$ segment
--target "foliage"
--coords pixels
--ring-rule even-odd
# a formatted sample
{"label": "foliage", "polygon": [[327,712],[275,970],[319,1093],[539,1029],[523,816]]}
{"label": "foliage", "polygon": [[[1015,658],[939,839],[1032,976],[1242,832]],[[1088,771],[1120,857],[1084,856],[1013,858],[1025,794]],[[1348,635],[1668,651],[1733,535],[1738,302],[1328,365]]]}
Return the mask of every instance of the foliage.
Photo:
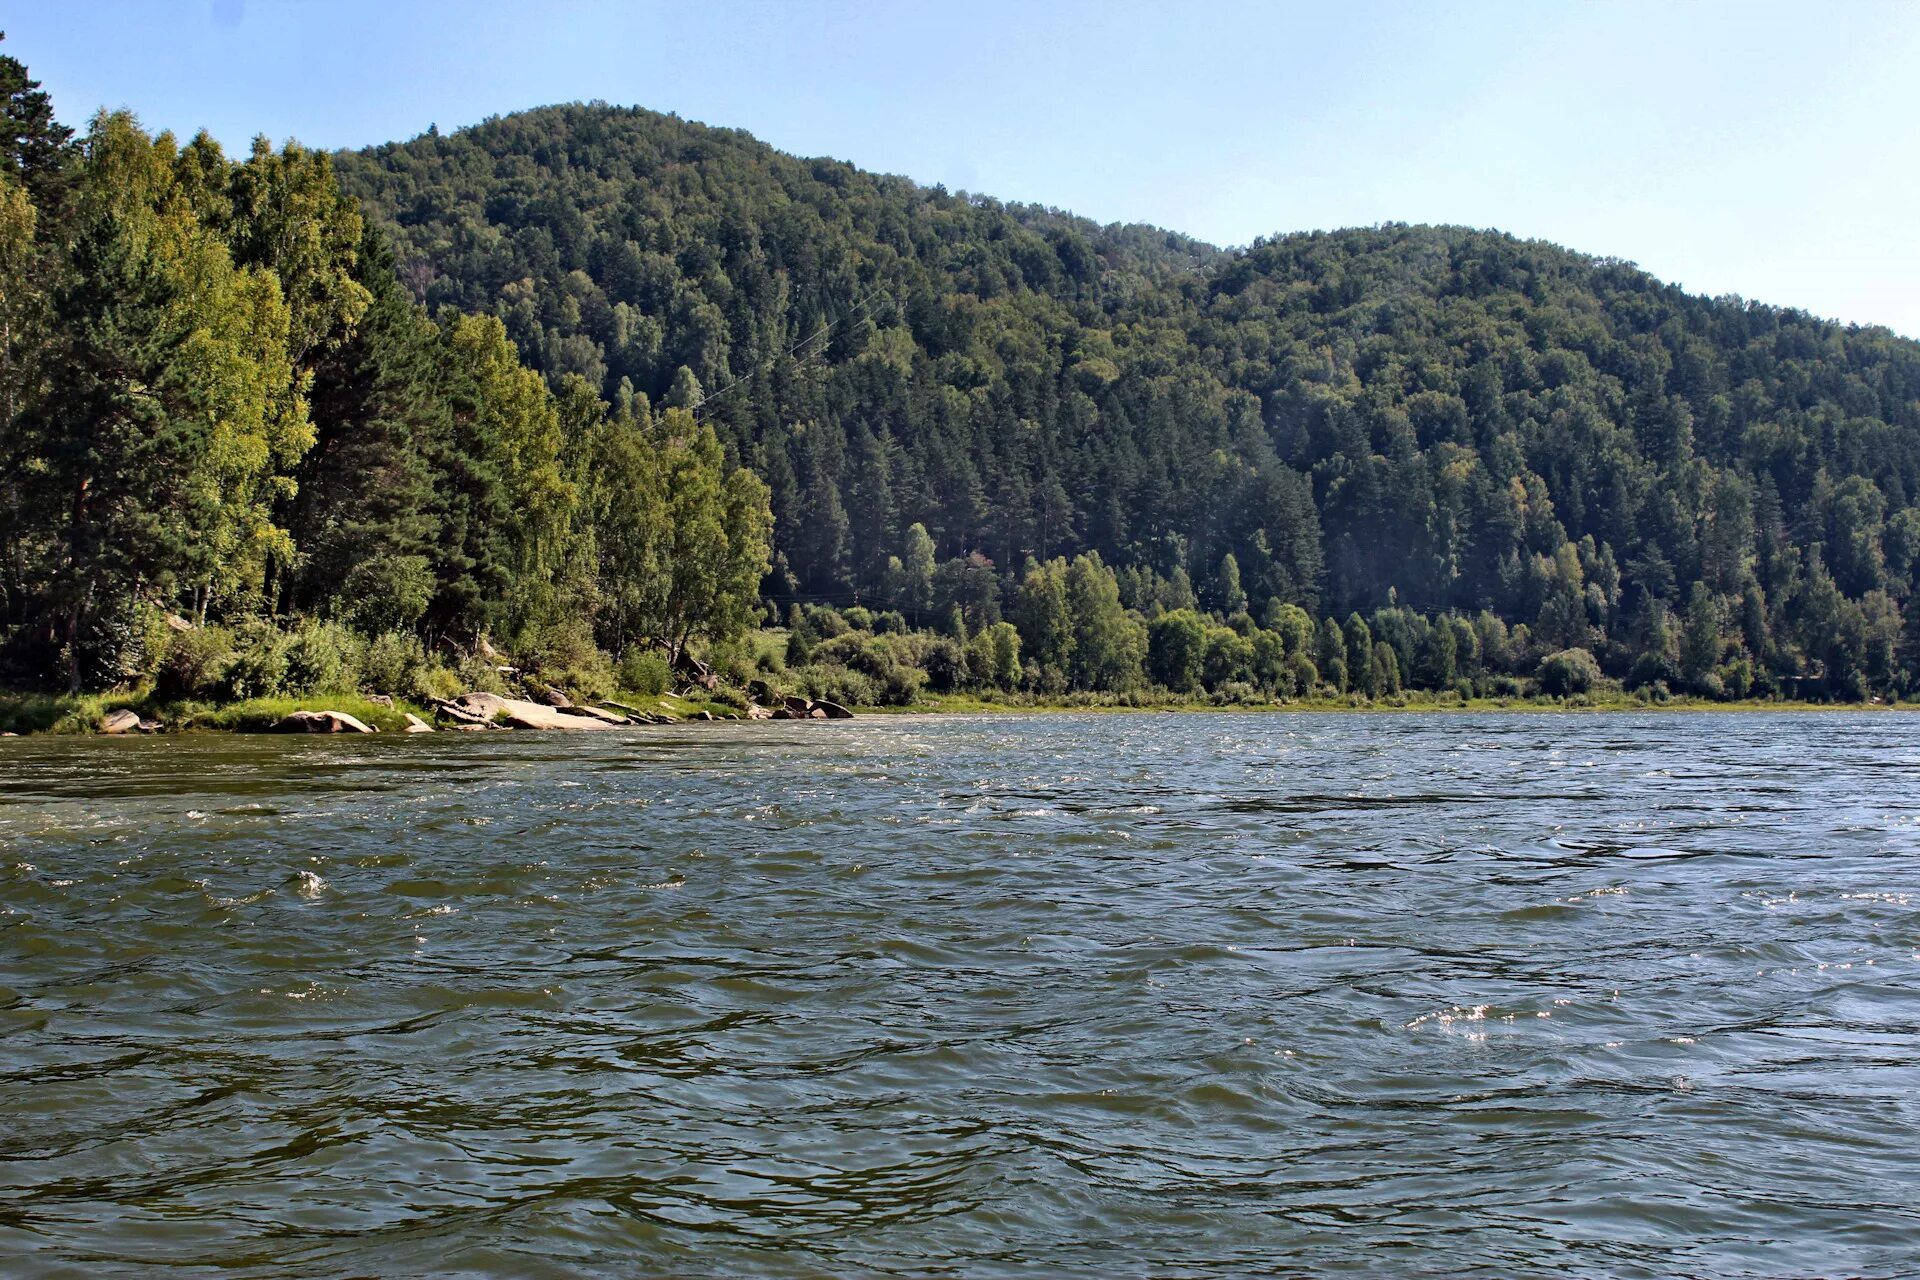
{"label": "foliage", "polygon": [[[424,652],[448,642],[477,652],[491,635],[579,687],[605,687],[613,671],[599,649],[736,637],[756,613],[772,535],[767,488],[682,407],[653,419],[644,400],[626,393],[610,408],[594,380],[544,379],[525,364],[500,317],[442,308],[434,321],[404,291],[385,237],[337,182],[332,156],[257,141],[246,160],[231,162],[210,137],[149,136],[128,113],[100,113],[76,147],[18,61],[0,63],[0,475],[0,645],[11,679],[104,688],[151,673],[182,695],[246,698],[364,678],[375,689],[416,692],[454,679]],[[181,615],[195,630],[161,658],[142,639],[154,611]],[[284,621],[302,615],[368,637],[364,662],[349,660],[344,635]]]}

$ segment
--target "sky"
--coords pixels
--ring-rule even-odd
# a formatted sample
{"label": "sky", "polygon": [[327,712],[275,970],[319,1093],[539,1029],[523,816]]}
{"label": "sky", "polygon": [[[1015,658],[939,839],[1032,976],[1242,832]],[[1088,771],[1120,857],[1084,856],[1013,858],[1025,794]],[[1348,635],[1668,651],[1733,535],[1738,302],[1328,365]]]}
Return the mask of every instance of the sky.
{"label": "sky", "polygon": [[131,108],[149,128],[209,132],[240,151],[256,133],[325,148],[366,146],[554,102],[601,99],[745,130],[781,149],[1109,221],[1149,222],[1227,246],[1290,231],[1401,221],[1485,226],[1635,263],[1696,293],[1737,295],[1920,336],[1920,2],[1670,0],[1666,3],[1172,3],[971,0],[967,3],[597,3],[592,0],[13,0],[0,5],[6,50],[46,84],[64,121],[81,125],[98,107]]}

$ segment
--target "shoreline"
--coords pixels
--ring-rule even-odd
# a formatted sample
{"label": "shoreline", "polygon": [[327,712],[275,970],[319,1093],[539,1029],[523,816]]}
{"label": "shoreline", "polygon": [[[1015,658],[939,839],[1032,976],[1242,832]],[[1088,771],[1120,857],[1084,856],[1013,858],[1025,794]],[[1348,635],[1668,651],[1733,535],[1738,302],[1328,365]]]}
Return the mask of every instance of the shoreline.
{"label": "shoreline", "polygon": [[[1713,701],[1686,697],[1657,701],[1626,697],[1559,699],[1555,698],[1326,700],[1223,704],[1190,700],[1134,704],[1090,698],[982,699],[968,695],[929,695],[909,706],[855,706],[858,717],[954,716],[1035,716],[1069,714],[1407,715],[1412,714],[1503,714],[1608,715],[1627,713],[1706,714],[1810,713],[1867,714],[1920,711],[1920,703],[1830,703],[1803,701]],[[414,718],[441,732],[484,726],[448,724],[432,703],[393,699],[390,704],[360,695],[312,695],[215,704],[195,702],[160,704],[140,694],[64,695],[0,693],[0,737],[176,736],[216,733],[267,734],[298,713],[338,714],[357,719],[376,732],[406,735]],[[749,722],[757,719],[721,701],[669,693],[643,699],[659,707],[661,724]],[[132,710],[150,729],[112,732],[102,727],[107,715]],[[576,732],[588,725],[528,730],[501,726],[498,731]],[[629,694],[609,702],[625,705],[643,697]]]}

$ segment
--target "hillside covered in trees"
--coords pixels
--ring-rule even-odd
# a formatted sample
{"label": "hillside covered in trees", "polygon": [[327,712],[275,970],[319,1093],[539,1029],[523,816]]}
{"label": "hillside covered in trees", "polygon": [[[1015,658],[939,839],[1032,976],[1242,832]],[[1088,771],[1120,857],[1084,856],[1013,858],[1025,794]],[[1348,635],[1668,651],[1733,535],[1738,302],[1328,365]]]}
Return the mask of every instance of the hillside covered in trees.
{"label": "hillside covered in trees", "polygon": [[[778,153],[746,136],[640,110],[578,105],[532,111],[339,158],[343,182],[394,240],[402,279],[424,304],[498,316],[525,359],[556,384],[578,377],[616,405],[641,398],[687,405],[769,484],[776,519],[774,597],[863,601],[941,625],[955,605],[973,632],[1009,611],[1030,563],[1097,554],[1138,622],[1187,607],[1275,626],[1280,606],[1422,633],[1447,617],[1464,633],[1524,628],[1516,672],[1561,649],[1588,649],[1611,676],[1683,690],[1856,698],[1914,688],[1920,656],[1920,509],[1920,343],[1735,299],[1694,298],[1629,265],[1478,230],[1400,226],[1282,237],[1229,253],[1146,227],[1111,227]],[[916,525],[932,542],[932,587],[908,588],[900,576]],[[1414,638],[1399,645],[1401,679],[1442,674]],[[1077,684],[1070,658],[1055,647],[1056,683]]]}
{"label": "hillside covered in trees", "polygon": [[779,153],[744,134],[603,104],[552,107],[334,157],[260,142],[244,160],[103,113],[76,139],[18,61],[0,64],[0,675],[12,683],[226,692],[314,684],[316,667],[446,664],[475,684],[502,664],[603,685],[635,655],[700,649],[742,684],[757,672],[839,701],[911,701],[919,689],[1279,698],[1582,691],[1607,678],[1655,696],[1901,697],[1920,693],[1920,343],[1735,299],[1694,298],[1626,264],[1465,228],[1392,226],[1281,237],[1226,251],[1150,227],[1110,226]]}

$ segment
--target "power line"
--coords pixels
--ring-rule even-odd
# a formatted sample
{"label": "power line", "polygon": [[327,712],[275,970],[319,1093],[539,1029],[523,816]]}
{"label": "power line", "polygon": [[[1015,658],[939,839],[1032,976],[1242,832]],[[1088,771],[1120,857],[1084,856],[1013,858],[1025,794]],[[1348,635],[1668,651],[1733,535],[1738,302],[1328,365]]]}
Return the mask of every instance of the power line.
{"label": "power line", "polygon": [[[837,320],[826,321],[810,335],[796,341],[780,354],[784,357],[791,357],[799,350],[831,332],[835,324],[858,317],[877,300],[886,295],[882,287],[876,285],[848,312]],[[720,398],[758,373],[757,369],[752,372],[740,375],[713,392],[705,394],[691,408],[697,422],[708,404]],[[802,367],[813,357],[809,355],[799,362]]]}

